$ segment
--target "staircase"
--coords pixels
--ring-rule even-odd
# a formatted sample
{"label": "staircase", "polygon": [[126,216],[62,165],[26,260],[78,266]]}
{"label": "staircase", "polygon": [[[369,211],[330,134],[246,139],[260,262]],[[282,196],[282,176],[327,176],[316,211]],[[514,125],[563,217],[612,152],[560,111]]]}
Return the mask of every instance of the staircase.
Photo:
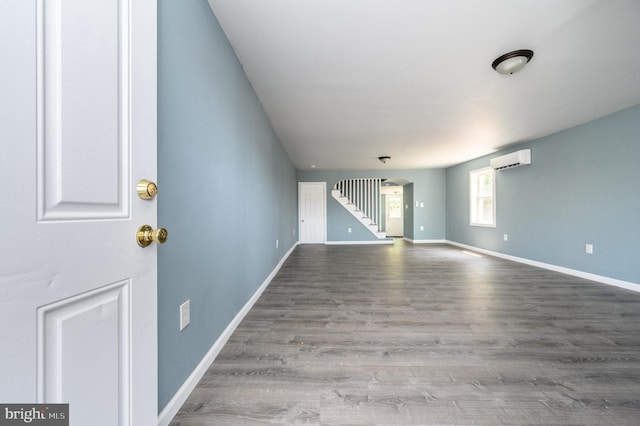
{"label": "staircase", "polygon": [[362,178],[358,179],[348,179],[337,182],[331,192],[331,195],[375,236],[379,239],[385,239],[386,235],[380,228],[382,210],[381,205],[381,192],[380,190],[383,179],[379,178]]}

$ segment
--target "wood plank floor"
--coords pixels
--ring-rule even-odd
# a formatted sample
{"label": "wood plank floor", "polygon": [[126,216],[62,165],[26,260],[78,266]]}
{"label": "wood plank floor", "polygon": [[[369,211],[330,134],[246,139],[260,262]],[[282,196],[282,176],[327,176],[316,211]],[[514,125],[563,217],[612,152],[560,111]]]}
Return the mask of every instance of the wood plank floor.
{"label": "wood plank floor", "polygon": [[393,246],[338,246],[308,245],[298,246],[238,328],[174,420],[172,426],[278,424],[374,425],[640,425],[640,294],[488,256],[474,257],[447,245],[411,245],[398,240]]}

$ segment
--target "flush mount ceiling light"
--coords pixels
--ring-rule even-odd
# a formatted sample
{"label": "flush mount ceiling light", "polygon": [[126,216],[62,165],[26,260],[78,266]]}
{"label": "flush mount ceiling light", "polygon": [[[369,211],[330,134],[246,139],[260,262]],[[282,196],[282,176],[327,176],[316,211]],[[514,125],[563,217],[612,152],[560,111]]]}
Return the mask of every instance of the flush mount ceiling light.
{"label": "flush mount ceiling light", "polygon": [[520,70],[530,61],[534,54],[533,50],[522,49],[524,50],[516,50],[502,55],[493,61],[492,66],[499,74],[512,74]]}
{"label": "flush mount ceiling light", "polygon": [[385,163],[392,158],[389,156],[381,156],[377,158],[379,159],[378,160],[383,163]]}

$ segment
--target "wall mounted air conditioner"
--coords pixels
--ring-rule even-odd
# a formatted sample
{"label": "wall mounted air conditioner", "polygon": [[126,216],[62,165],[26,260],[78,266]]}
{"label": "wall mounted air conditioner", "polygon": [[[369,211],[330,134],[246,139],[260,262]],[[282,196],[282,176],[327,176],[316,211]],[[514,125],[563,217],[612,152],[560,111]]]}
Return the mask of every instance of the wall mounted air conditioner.
{"label": "wall mounted air conditioner", "polygon": [[491,159],[490,162],[490,166],[495,170],[503,170],[509,168],[517,167],[523,165],[527,165],[531,164],[531,149],[524,149],[515,152]]}

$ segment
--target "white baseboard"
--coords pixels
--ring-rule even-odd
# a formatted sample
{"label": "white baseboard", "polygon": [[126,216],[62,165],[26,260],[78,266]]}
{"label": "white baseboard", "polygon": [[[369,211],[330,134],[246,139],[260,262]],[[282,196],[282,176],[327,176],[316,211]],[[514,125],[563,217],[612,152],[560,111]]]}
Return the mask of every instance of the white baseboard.
{"label": "white baseboard", "polygon": [[541,268],[554,271],[605,284],[618,287],[637,292],[640,292],[640,284],[616,279],[608,277],[585,272],[564,267],[514,256],[475,247],[452,241],[446,240],[445,243],[452,245],[485,254]]}
{"label": "white baseboard", "polygon": [[[353,245],[376,244],[394,244],[394,238],[389,236],[388,238],[379,240],[363,241],[326,241],[325,244],[328,245]],[[422,240],[414,240],[406,237],[402,237],[403,240],[409,242],[413,244],[445,244],[448,242],[444,239]]]}
{"label": "white baseboard", "polygon": [[404,240],[413,244],[446,244],[447,242],[446,240],[442,239],[422,240],[414,240],[407,237],[403,237],[403,241]]}
{"label": "white baseboard", "polygon": [[382,244],[393,244],[393,239],[386,238],[388,239],[384,239],[365,241],[326,241],[325,244],[328,245],[359,245]]}
{"label": "white baseboard", "polygon": [[158,426],[168,426],[193,390],[204,375],[242,320],[254,305],[290,255],[299,243],[295,242],[289,250],[283,257],[270,274],[225,329],[190,375],[167,404],[158,416]]}

